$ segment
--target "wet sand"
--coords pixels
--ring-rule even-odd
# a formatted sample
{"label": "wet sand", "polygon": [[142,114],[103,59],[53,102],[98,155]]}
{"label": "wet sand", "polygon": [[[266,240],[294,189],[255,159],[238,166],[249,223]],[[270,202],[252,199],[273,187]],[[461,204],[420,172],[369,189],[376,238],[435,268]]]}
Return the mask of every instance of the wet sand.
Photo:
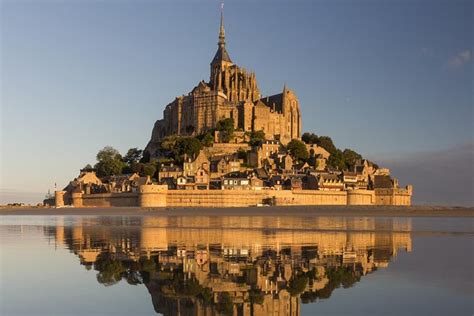
{"label": "wet sand", "polygon": [[266,216],[363,216],[390,217],[474,217],[474,207],[419,206],[402,207],[392,206],[270,206],[272,207],[220,208],[201,208],[197,207],[177,208],[169,208],[112,207],[106,208],[95,207],[83,208],[74,208],[70,207],[64,208],[17,207],[0,207],[0,215],[54,215],[121,216],[178,216],[208,215],[215,216],[220,215],[249,216],[253,215]]}

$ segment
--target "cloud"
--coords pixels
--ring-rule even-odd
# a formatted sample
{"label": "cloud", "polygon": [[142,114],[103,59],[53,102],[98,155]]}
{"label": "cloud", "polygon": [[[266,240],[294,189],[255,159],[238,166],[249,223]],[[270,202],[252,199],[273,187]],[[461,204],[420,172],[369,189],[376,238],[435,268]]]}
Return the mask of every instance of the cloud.
{"label": "cloud", "polygon": [[447,64],[447,68],[452,69],[460,68],[461,67],[472,60],[472,54],[470,50],[465,50],[452,57],[448,60]]}
{"label": "cloud", "polygon": [[474,206],[474,142],[470,142],[465,144],[442,150],[418,153],[397,159],[386,159],[374,160],[380,165],[390,168],[392,175],[399,179],[401,184],[414,184],[414,189],[413,204],[449,205]]}

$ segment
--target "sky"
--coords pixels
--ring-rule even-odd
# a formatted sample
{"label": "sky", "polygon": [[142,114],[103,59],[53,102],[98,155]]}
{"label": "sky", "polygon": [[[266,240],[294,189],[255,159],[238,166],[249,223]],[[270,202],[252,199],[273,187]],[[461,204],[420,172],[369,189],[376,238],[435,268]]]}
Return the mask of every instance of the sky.
{"label": "sky", "polygon": [[[457,0],[265,1],[226,1],[224,7],[227,49],[233,62],[255,72],[262,96],[280,93],[285,83],[299,97],[304,131],[331,136],[338,148],[351,148],[364,156],[398,172],[401,184],[416,183],[414,202],[425,204],[473,204],[474,151],[473,102],[474,2]],[[15,201],[39,202],[49,190],[65,186],[87,163],[94,164],[96,153],[105,146],[113,146],[123,153],[130,147],[144,148],[149,140],[154,122],[161,118],[164,107],[177,96],[187,94],[201,80],[209,80],[209,64],[217,49],[220,1],[96,0],[48,1],[0,0],[1,162],[0,204]],[[457,183],[464,190],[443,192],[446,177],[451,177],[448,183]],[[445,157],[457,152],[455,161],[443,158],[443,165],[436,157]],[[439,181],[438,192],[431,186],[433,181]]]}

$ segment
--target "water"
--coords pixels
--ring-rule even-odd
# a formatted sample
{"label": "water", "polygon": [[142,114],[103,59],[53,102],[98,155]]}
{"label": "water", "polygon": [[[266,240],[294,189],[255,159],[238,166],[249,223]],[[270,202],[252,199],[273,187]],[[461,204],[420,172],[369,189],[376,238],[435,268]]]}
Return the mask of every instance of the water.
{"label": "water", "polygon": [[98,217],[84,216],[0,216],[0,267],[0,315],[96,315],[115,314],[154,315],[216,315],[220,314],[255,315],[472,315],[474,311],[474,278],[473,273],[474,220],[470,218],[309,217],[271,216],[136,216]]}

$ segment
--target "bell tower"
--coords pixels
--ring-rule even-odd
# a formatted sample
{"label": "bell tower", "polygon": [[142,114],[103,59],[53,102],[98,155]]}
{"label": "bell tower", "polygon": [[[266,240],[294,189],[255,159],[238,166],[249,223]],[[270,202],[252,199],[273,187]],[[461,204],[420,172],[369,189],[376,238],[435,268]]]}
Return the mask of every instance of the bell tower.
{"label": "bell tower", "polygon": [[226,79],[223,72],[225,68],[233,65],[233,64],[225,47],[225,31],[224,27],[223,4],[221,7],[221,14],[220,27],[218,41],[218,49],[210,65],[210,84],[213,90],[222,90],[222,88]]}

